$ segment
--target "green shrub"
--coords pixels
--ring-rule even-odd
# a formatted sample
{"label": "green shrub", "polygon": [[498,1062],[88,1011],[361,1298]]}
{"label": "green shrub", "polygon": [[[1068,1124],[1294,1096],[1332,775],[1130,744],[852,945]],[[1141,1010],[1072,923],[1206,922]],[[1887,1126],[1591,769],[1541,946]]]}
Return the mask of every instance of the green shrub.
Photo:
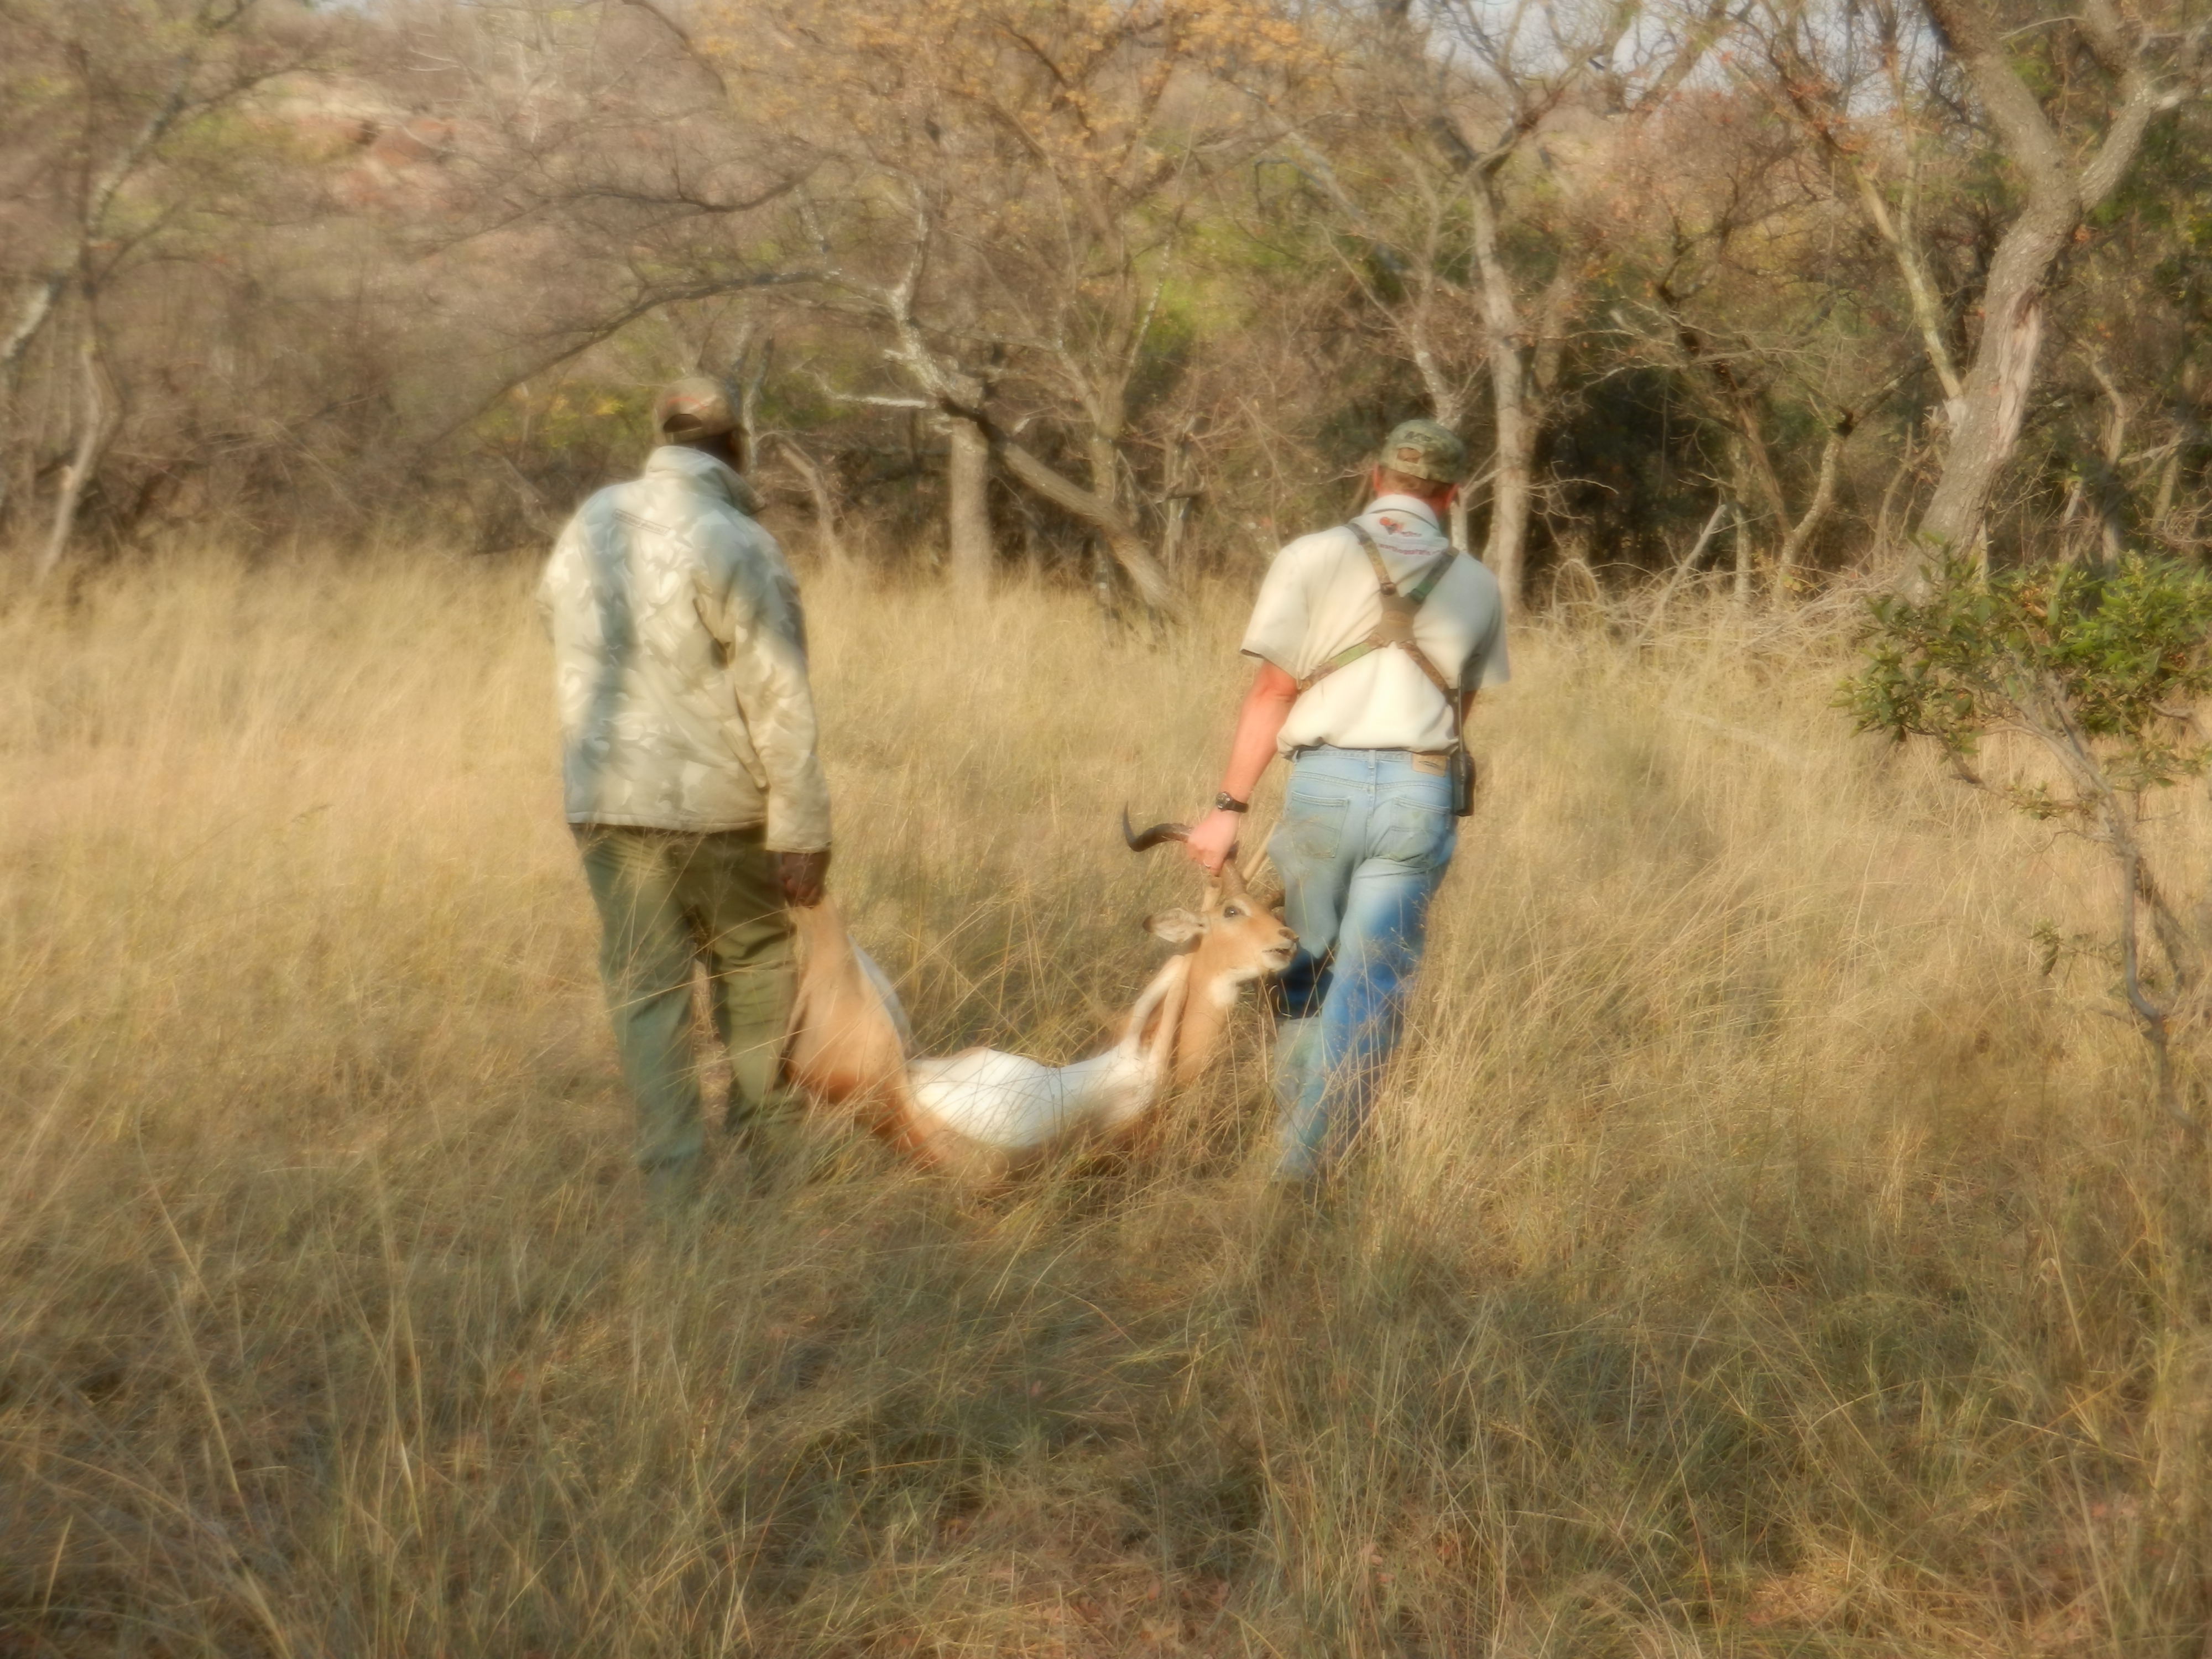
{"label": "green shrub", "polygon": [[[1844,684],[1841,699],[1862,731],[1935,740],[1960,776],[2037,818],[2057,821],[2109,850],[2123,876],[2118,932],[2123,995],[2154,1052],[2162,1106],[2202,1139],[2203,1130],[2179,1105],[2175,1040],[2201,1027],[2209,941],[2203,923],[2170,897],[2145,860],[2139,831],[2144,794],[2206,772],[2212,753],[2192,709],[2212,689],[2212,579],[2195,565],[2132,555],[2106,568],[2045,566],[1984,576],[1970,560],[1952,560],[1922,592],[1888,595],[1871,604],[1865,668]],[[1982,738],[2004,730],[2032,736],[2058,764],[2058,781],[1990,783],[1973,767]],[[2161,979],[2145,973],[2137,938],[2138,908],[2148,909],[2167,972]],[[2046,966],[2061,953],[2055,929],[2045,929]]]}

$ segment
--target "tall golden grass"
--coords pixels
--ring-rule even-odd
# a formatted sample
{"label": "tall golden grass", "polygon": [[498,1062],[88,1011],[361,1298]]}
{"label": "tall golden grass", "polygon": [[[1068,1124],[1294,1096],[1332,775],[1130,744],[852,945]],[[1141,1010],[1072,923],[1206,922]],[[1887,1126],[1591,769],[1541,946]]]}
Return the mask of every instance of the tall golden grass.
{"label": "tall golden grass", "polygon": [[[2094,932],[2111,889],[2089,854],[1849,730],[1829,701],[1850,656],[1841,621],[1679,614],[1656,634],[1561,619],[1516,639],[1516,682],[1477,716],[1492,780],[1446,887],[1407,1056],[1342,1194],[1311,1213],[1272,1204],[1259,1179],[1267,1116],[1257,1030],[1139,1153],[991,1193],[960,1192],[829,1126],[674,1237],[645,1213],[592,967],[595,927],[559,816],[546,661],[521,573],[423,558],[359,568],[186,562],[0,617],[0,1078],[11,1152],[0,1174],[0,1653],[167,1655],[2194,1655],[2207,1639],[2212,1336],[2203,1170],[2153,1122],[2143,1062],[2092,951],[2040,973],[2033,927]],[[823,579],[811,592],[842,898],[937,1052],[981,1039],[1057,1059],[1079,1052],[1153,960],[1138,919],[1195,890],[1188,865],[1120,848],[1115,812],[1167,817],[1209,793],[1239,684],[1237,594],[1213,593],[1169,637],[1116,635],[1082,599],[1017,587],[976,611],[933,589]],[[2206,845],[2196,801],[2163,830],[2179,853]]]}

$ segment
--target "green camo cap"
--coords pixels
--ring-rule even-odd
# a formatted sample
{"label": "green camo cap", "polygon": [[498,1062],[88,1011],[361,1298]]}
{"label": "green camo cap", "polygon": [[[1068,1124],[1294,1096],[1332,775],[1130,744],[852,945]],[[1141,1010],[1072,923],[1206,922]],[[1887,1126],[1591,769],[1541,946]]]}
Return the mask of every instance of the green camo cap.
{"label": "green camo cap", "polygon": [[717,380],[697,374],[678,380],[663,389],[654,402],[654,421],[657,432],[671,440],[687,441],[734,431],[738,422],[728,390]]}
{"label": "green camo cap", "polygon": [[1377,459],[1381,465],[1401,475],[1441,483],[1457,483],[1464,478],[1467,466],[1466,448],[1459,438],[1438,422],[1417,417],[1398,424],[1385,439]]}

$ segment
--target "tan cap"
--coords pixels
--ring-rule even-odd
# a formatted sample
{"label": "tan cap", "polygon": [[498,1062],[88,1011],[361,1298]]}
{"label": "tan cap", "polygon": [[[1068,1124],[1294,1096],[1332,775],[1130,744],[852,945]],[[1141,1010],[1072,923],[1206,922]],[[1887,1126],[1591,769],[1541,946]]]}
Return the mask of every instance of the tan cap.
{"label": "tan cap", "polygon": [[661,436],[681,442],[732,432],[738,423],[728,390],[717,380],[696,374],[678,380],[662,390],[654,402],[655,429]]}
{"label": "tan cap", "polygon": [[1441,483],[1456,483],[1463,480],[1467,468],[1467,450],[1459,438],[1438,422],[1417,417],[1402,422],[1392,429],[1384,441],[1377,459],[1381,465],[1401,475]]}

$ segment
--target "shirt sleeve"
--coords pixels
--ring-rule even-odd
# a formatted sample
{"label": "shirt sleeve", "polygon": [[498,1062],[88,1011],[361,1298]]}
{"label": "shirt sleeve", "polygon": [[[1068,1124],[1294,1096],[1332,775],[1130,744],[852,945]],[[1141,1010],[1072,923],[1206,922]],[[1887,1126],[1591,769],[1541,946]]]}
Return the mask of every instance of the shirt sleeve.
{"label": "shirt sleeve", "polygon": [[1310,560],[1304,556],[1308,538],[1283,548],[1273,559],[1263,580],[1240,649],[1242,653],[1273,664],[1295,679],[1301,678],[1309,665],[1304,661],[1308,651],[1311,621]]}
{"label": "shirt sleeve", "polygon": [[1510,678],[1503,605],[1493,605],[1491,617],[1462,675],[1462,685],[1470,689],[1482,689],[1505,683]]}
{"label": "shirt sleeve", "polygon": [[701,600],[702,618],[729,653],[726,672],[758,759],[768,778],[765,845],[770,851],[815,852],[830,846],[830,801],[826,782],[817,753],[817,726],[807,670],[803,621],[795,589],[781,559],[750,544],[766,533],[749,528],[732,532],[746,542],[710,570]]}

